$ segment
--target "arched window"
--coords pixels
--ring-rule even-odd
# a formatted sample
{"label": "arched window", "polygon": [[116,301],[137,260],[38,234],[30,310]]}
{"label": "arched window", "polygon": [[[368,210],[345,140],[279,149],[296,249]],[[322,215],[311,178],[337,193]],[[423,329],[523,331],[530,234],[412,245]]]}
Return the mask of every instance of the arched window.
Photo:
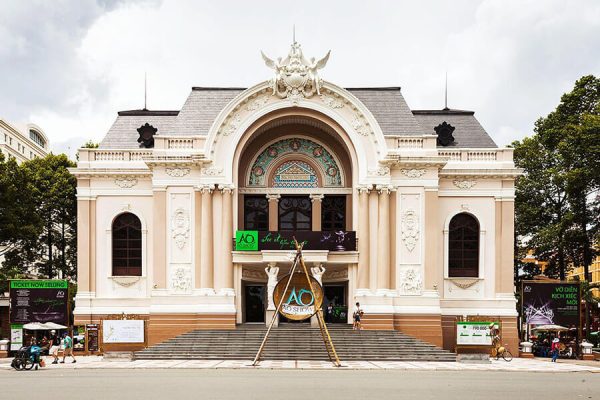
{"label": "arched window", "polygon": [[112,225],[112,276],[142,276],[142,236],[141,223],[138,217],[131,213],[123,213],[116,217]]}
{"label": "arched window", "polygon": [[310,231],[312,227],[312,204],[310,198],[307,196],[282,196],[278,204],[279,208],[279,230],[296,231],[301,231],[303,230]]}
{"label": "arched window", "polygon": [[449,234],[448,277],[479,277],[479,241],[480,229],[478,221],[471,215],[464,213],[460,213],[453,217],[449,225]]}

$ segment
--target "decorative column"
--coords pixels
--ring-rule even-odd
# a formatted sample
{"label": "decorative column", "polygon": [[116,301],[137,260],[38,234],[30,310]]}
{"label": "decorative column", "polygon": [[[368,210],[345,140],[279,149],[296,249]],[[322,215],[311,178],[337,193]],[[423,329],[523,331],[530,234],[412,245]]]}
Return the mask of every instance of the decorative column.
{"label": "decorative column", "polygon": [[214,188],[212,196],[212,215],[213,223],[211,235],[213,236],[213,287],[216,293],[222,287],[223,277],[223,262],[224,256],[223,251],[222,234],[223,228],[222,224],[223,210],[222,201],[223,197],[220,188]]}
{"label": "decorative column", "polygon": [[359,196],[359,209],[358,213],[359,217],[358,224],[358,249],[359,253],[358,274],[357,290],[356,295],[358,296],[370,293],[369,292],[369,266],[370,264],[369,253],[369,194],[370,186],[365,185],[358,188]]}
{"label": "decorative column", "polygon": [[201,287],[200,292],[203,295],[207,295],[214,294],[213,281],[213,227],[212,198],[211,194],[214,187],[213,185],[204,185],[201,190],[201,202],[202,206],[201,221],[201,234],[200,241],[201,251],[201,266],[200,283]]}
{"label": "decorative column", "polygon": [[389,209],[389,201],[390,187],[378,184],[377,189],[379,193],[379,200],[378,209],[379,217],[378,230],[377,277],[377,294],[384,295],[389,293],[390,283],[390,232]]}
{"label": "decorative column", "polygon": [[373,251],[369,251],[369,288],[371,292],[375,292],[377,288],[377,275],[378,271],[377,267],[378,263],[378,245],[377,247],[378,239],[378,224],[379,220],[378,207],[378,194],[377,190],[371,190],[369,194],[369,205],[368,209],[369,217],[369,223],[368,227],[369,231],[369,246]]}
{"label": "decorative column", "polygon": [[437,188],[425,188],[425,198],[424,227],[425,225],[424,244],[425,248],[424,255],[424,286],[426,290],[439,290],[443,291],[443,278],[444,274],[443,269],[443,263],[440,256],[441,248],[447,248],[448,238],[448,231],[443,231],[443,242],[441,247],[439,242],[440,230],[438,215],[439,206],[438,199],[438,189]]}
{"label": "decorative column", "polygon": [[278,203],[281,196],[280,194],[267,194],[266,197],[268,200],[268,209],[269,227],[269,231],[278,231]]}
{"label": "decorative column", "polygon": [[201,188],[195,188],[194,197],[194,240],[192,241],[194,250],[194,263],[195,289],[201,288],[200,278],[201,276],[201,257],[200,244],[203,238],[202,239],[201,233],[202,227],[201,223],[202,219],[202,199]]}
{"label": "decorative column", "polygon": [[[273,314],[276,313],[276,305],[274,304],[273,295],[276,284],[277,286],[278,279],[279,267],[277,267],[275,262],[271,262],[265,269],[265,271],[268,277],[267,289],[268,299],[265,322],[267,326],[273,318]],[[277,326],[279,321],[278,316],[275,321],[275,326]]]}
{"label": "decorative column", "polygon": [[222,249],[223,253],[221,274],[222,278],[222,282],[218,285],[219,293],[229,296],[234,296],[235,294],[233,287],[233,267],[232,252],[233,230],[233,221],[232,217],[233,211],[232,197],[233,187],[232,185],[220,185],[219,187],[222,192]]}
{"label": "decorative column", "polygon": [[96,224],[96,198],[94,197],[90,199],[90,205],[89,226],[90,238],[89,271],[89,284],[91,293],[95,294],[96,290]]}
{"label": "decorative column", "polygon": [[321,224],[322,204],[322,200],[325,196],[322,194],[310,194],[309,196],[311,200],[312,206],[312,231],[321,231]]}
{"label": "decorative column", "polygon": [[166,211],[167,213],[166,188],[153,188],[153,278],[154,286],[158,289],[167,289],[167,280],[166,276],[167,272],[166,260],[167,234]]}
{"label": "decorative column", "polygon": [[84,292],[89,294],[90,290],[90,263],[89,256],[90,244],[89,229],[90,203],[89,199],[78,199],[77,202],[77,256],[78,288],[79,292]]}

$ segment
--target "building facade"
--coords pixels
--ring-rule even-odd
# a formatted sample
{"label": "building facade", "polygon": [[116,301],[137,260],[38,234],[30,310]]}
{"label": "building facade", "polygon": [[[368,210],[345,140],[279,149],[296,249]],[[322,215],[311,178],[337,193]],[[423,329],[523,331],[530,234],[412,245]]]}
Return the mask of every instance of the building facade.
{"label": "building facade", "polygon": [[0,118],[0,153],[4,154],[5,158],[10,157],[15,158],[18,163],[38,157],[45,157],[49,151],[49,144],[48,139],[40,127],[34,124],[27,124],[21,127]]}
{"label": "building facade", "polygon": [[[344,89],[318,77],[328,58],[308,61],[295,42],[286,58],[274,61],[263,55],[267,66],[276,71],[273,78],[250,88],[193,88],[180,111],[122,111],[97,149],[79,149],[79,164],[73,171],[78,180],[78,289],[75,312],[76,324],[96,322],[110,314],[134,314],[148,320],[148,342],[152,344],[194,329],[235,329],[239,323],[263,323],[272,306],[268,300],[275,282],[287,273],[291,265],[289,240],[295,235],[306,242],[304,256],[314,275],[323,282],[326,304],[332,302],[342,310],[338,318],[347,323],[351,318],[345,308],[359,301],[365,311],[365,329],[396,329],[443,347],[453,348],[456,318],[480,315],[502,321],[505,341],[517,349],[516,315],[513,281],[514,179],[519,173],[512,161],[512,149],[498,148],[470,111],[456,110],[409,110],[399,87]],[[257,231],[258,248],[242,248],[240,238]]]}

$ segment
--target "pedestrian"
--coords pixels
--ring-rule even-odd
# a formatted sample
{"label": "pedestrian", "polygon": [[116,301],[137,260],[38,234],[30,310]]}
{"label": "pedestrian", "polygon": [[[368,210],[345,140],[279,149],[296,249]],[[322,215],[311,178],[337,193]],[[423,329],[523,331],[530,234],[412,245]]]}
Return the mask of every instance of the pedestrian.
{"label": "pedestrian", "polygon": [[59,336],[56,332],[55,330],[51,330],[50,345],[49,355],[53,357],[54,359],[52,363],[53,364],[58,364],[58,354],[61,342],[61,340]]}
{"label": "pedestrian", "polygon": [[70,356],[72,359],[72,363],[76,363],[76,360],[73,353],[73,341],[72,337],[68,335],[68,332],[65,332],[63,336],[64,347],[63,354],[63,358],[61,362],[61,363],[65,363],[66,356]]}
{"label": "pedestrian", "polygon": [[552,362],[556,362],[557,358],[558,358],[559,354],[560,341],[558,337],[553,339],[551,347],[552,361]]}
{"label": "pedestrian", "polygon": [[326,310],[326,322],[329,323],[333,322],[333,304],[331,303],[329,303]]}
{"label": "pedestrian", "polygon": [[364,313],[360,306],[359,302],[357,302],[354,309],[353,316],[354,321],[353,326],[353,330],[361,330],[362,328],[361,323],[361,319]]}

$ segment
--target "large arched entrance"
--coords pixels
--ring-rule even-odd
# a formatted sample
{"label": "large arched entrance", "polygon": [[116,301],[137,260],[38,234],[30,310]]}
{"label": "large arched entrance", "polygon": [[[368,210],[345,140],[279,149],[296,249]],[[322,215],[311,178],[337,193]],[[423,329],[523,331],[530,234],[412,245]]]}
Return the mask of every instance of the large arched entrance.
{"label": "large arched entrance", "polygon": [[250,127],[239,143],[234,159],[234,184],[237,189],[236,223],[238,231],[257,231],[259,244],[254,252],[236,252],[234,259],[238,273],[236,293],[240,293],[238,322],[261,323],[274,307],[269,302],[269,292],[277,278],[287,274],[290,266],[289,257],[292,236],[306,242],[308,266],[323,283],[325,295],[324,308],[331,303],[334,308],[332,322],[347,322],[347,311],[355,285],[350,276],[357,259],[353,212],[355,203],[353,190],[356,180],[356,155],[345,132],[325,116],[313,111],[296,109],[276,111],[262,118]]}

